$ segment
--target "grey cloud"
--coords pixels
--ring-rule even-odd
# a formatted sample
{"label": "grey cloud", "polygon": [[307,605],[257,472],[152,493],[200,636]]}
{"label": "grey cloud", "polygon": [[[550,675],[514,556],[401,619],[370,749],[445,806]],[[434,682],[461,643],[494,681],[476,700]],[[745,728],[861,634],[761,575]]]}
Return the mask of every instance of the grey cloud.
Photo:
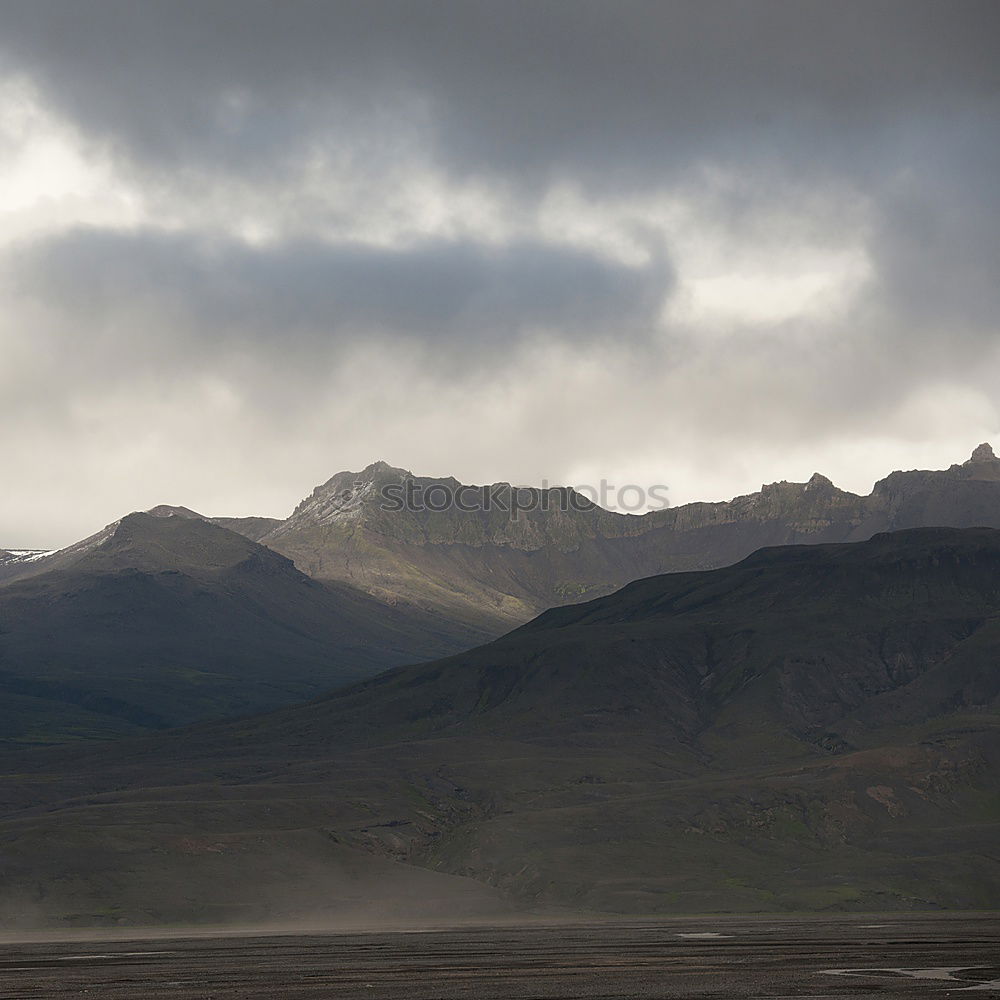
{"label": "grey cloud", "polygon": [[[743,182],[726,209],[737,215],[757,202],[780,203],[784,191],[835,185],[872,201],[871,246],[883,308],[895,318],[884,337],[895,348],[894,326],[976,335],[960,317],[977,310],[976,328],[992,330],[1000,196],[995,181],[1000,150],[1000,7],[992,0],[797,0],[672,0],[541,0],[525,4],[502,0],[289,0],[211,0],[189,5],[163,0],[8,0],[0,10],[0,48],[12,68],[26,70],[89,137],[111,142],[141,172],[169,175],[181,198],[204,170],[258,184],[262,199],[280,187],[294,205],[294,166],[316,143],[347,151],[369,175],[422,155],[459,177],[478,173],[530,200],[555,179],[574,178],[599,195],[664,189],[709,164],[730,167]],[[409,330],[453,329],[462,312],[452,279],[486,297],[486,314],[511,312],[503,288],[521,288],[528,316],[567,292],[529,286],[530,273],[561,285],[570,273],[550,259],[513,276],[513,255],[492,261],[500,276],[492,294],[461,267],[487,266],[486,257],[430,246],[419,278],[411,254],[378,257],[386,281],[371,273],[376,257],[342,252],[338,272],[351,276],[356,319],[395,324],[395,295],[409,296]],[[308,323],[309,302],[329,307],[336,282],[322,295],[332,252],[299,244],[281,252],[288,266],[272,297]],[[247,256],[230,274],[267,285],[284,264]],[[442,295],[414,287],[437,270]],[[583,316],[599,308],[596,294],[581,303]],[[338,206],[336,212],[362,215],[365,206]],[[622,286],[608,290],[616,310]],[[606,288],[603,270],[591,287]],[[299,282],[302,295],[284,295]]]}
{"label": "grey cloud", "polygon": [[[979,311],[978,326],[991,328],[999,201],[995,179],[1000,147],[1000,7],[992,0],[798,0],[715,1],[497,0],[289,0],[210,0],[190,5],[164,0],[7,0],[0,11],[0,47],[11,67],[26,70],[88,136],[109,141],[141,170],[171,174],[182,195],[200,170],[262,183],[261,196],[290,184],[290,169],[317,142],[353,152],[356,165],[372,174],[408,156],[425,155],[456,175],[487,174],[506,189],[539,192],[554,179],[575,178],[600,194],[667,189],[683,174],[721,163],[744,179],[729,208],[735,215],[757,201],[779,203],[786,188],[834,185],[872,200],[873,256],[886,311],[913,319]],[[455,318],[449,281],[466,262],[428,246],[424,274],[440,269],[444,295],[411,294],[410,329],[448,328]],[[311,263],[308,247],[298,244],[284,254],[303,274],[282,279],[274,303],[290,281],[313,285],[302,301],[316,301],[326,263]],[[364,305],[367,261],[355,254],[337,264],[345,275],[356,270],[357,308],[373,320],[389,321],[375,299]],[[380,258],[393,287],[403,289],[417,279],[406,256]],[[500,276],[526,293],[529,314],[549,293],[527,285],[523,277]],[[542,265],[537,271],[559,284],[567,272]],[[497,289],[489,306],[501,313],[511,305]],[[485,293],[478,278],[469,274],[464,283]],[[492,265],[510,271],[512,257]],[[293,316],[307,308],[292,300]]]}
{"label": "grey cloud", "polygon": [[[197,343],[201,349],[238,346],[295,355],[360,336],[416,338],[424,344],[448,344],[450,354],[474,362],[535,332],[580,342],[613,329],[640,335],[649,330],[674,278],[662,254],[643,267],[629,267],[571,248],[526,241],[495,248],[468,242],[425,241],[403,250],[297,241],[257,248],[208,235],[82,230],[16,246],[9,254],[6,270],[9,293],[48,303],[96,337],[106,327],[140,338],[138,353],[176,351],[180,342]],[[142,318],[156,317],[159,330],[176,323],[169,345],[143,342]],[[131,313],[137,317],[137,332],[121,320]]]}
{"label": "grey cloud", "polygon": [[[597,184],[652,179],[695,158],[746,161],[750,158],[878,166],[882,133],[930,100],[949,108],[997,98],[1000,74],[995,56],[1000,10],[989,0],[842,0],[675,2],[566,0],[512,3],[507,0],[356,0],[349,2],[214,0],[182,5],[167,0],[6,0],[0,19],[7,57],[44,82],[51,97],[81,124],[155,165],[217,162],[247,171],[294,154],[314,132],[361,136],[392,107],[403,126],[416,98],[430,107],[428,127],[435,153],[460,170],[483,171],[515,179],[568,171]],[[224,101],[242,95],[243,113],[226,118]]]}
{"label": "grey cloud", "polygon": [[870,245],[878,270],[883,307],[909,337],[946,338],[951,353],[964,342],[974,351],[984,339],[997,339],[1000,311],[1000,195],[996,179],[1000,176],[1000,142],[987,133],[945,131],[934,133],[938,147],[927,144],[914,159],[914,167],[879,200],[879,226]]}

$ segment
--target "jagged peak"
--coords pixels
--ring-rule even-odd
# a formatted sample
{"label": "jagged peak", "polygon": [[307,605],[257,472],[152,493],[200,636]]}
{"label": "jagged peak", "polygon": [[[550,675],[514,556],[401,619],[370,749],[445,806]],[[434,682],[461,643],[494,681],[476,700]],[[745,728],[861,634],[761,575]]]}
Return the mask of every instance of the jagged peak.
{"label": "jagged peak", "polygon": [[383,461],[375,461],[359,472],[345,470],[336,474],[316,488],[296,506],[290,519],[274,530],[279,533],[297,518],[305,517],[311,520],[324,522],[347,515],[357,516],[363,508],[367,500],[373,499],[386,483],[405,479],[411,476],[408,471],[396,468]]}
{"label": "jagged peak", "polygon": [[970,464],[986,462],[996,462],[997,458],[992,447],[989,443],[985,442],[977,446],[973,451],[970,458],[965,464]]}
{"label": "jagged peak", "polygon": [[806,484],[806,489],[814,489],[820,487],[828,487],[833,488],[834,485],[832,481],[827,477],[816,471],[810,478]]}
{"label": "jagged peak", "polygon": [[335,474],[313,491],[314,495],[354,486],[359,486],[412,477],[412,473],[407,470],[395,467],[384,461],[380,460],[370,464],[360,471],[343,470]]}
{"label": "jagged peak", "polygon": [[375,474],[388,472],[410,474],[405,470],[393,466],[383,460],[376,460],[370,464],[363,470],[361,474]]}

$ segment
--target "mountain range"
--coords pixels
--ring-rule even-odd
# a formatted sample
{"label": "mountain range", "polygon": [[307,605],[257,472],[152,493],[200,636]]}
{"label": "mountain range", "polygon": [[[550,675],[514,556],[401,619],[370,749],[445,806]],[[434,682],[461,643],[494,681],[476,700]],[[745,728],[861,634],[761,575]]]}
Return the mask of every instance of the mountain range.
{"label": "mountain range", "polygon": [[[457,480],[421,478],[382,463],[335,476],[302,501],[288,519],[207,517],[187,508],[164,505],[124,517],[82,541],[53,553],[19,550],[0,552],[0,675],[2,739],[37,743],[112,736],[280,707],[394,666],[457,652],[496,637],[550,608],[605,594],[645,576],[729,565],[763,546],[864,540],[877,532],[926,525],[1000,527],[1000,462],[985,443],[964,463],[939,472],[893,472],[864,497],[841,491],[817,473],[805,484],[781,482],[725,503],[699,503],[632,516],[605,510],[565,487],[544,492],[497,483],[488,488],[491,508],[393,504],[404,488],[453,496],[464,487]],[[515,517],[509,509],[515,496],[521,508]]]}
{"label": "mountain range", "polygon": [[392,913],[413,904],[415,870],[427,899],[455,900],[456,912],[502,907],[641,913],[701,911],[986,908],[1000,905],[1000,798],[1000,530],[935,528],[883,533],[861,543],[767,548],[728,568],[655,576],[588,603],[553,609],[492,643],[442,660],[395,669],[311,703],[260,716],[101,744],[4,751],[0,840],[7,899],[35,909],[41,922],[100,923],[335,918],[368,898]]}
{"label": "mountain range", "polygon": [[314,490],[289,517],[256,539],[291,558],[309,576],[348,583],[384,600],[409,602],[498,635],[551,607],[609,593],[644,575],[726,566],[764,546],[864,540],[879,532],[924,526],[1000,526],[1000,463],[988,444],[982,444],[966,462],[942,471],[895,472],[876,483],[870,496],[860,496],[840,490],[818,472],[806,483],[781,482],[763,486],[759,492],[718,503],[694,503],[639,515],[611,512],[564,488],[546,492],[498,483],[489,488],[503,501],[518,491],[524,509],[515,518],[499,507],[488,510],[387,509],[386,493],[409,482],[426,497],[435,489],[453,496],[462,485],[453,479],[429,479],[378,462],[358,473],[342,472]]}
{"label": "mountain range", "polygon": [[[441,611],[499,634],[550,607],[609,592],[642,575],[726,566],[765,545],[865,540],[877,532],[924,526],[1000,526],[1000,461],[985,442],[965,462],[940,471],[898,471],[877,482],[867,497],[840,490],[818,472],[805,483],[778,482],[727,502],[695,503],[635,515],[605,510],[566,486],[545,491],[498,482],[488,487],[466,487],[454,479],[428,479],[378,461],[359,472],[340,472],[317,488],[284,520],[265,517],[206,517],[183,507],[161,505],[150,513],[208,520],[290,557],[301,571],[314,578],[346,582],[388,602],[404,601]],[[488,490],[496,502],[491,509],[408,508],[386,501],[399,496],[405,483],[426,496],[436,488],[453,497],[461,489]],[[53,569],[64,557],[105,538],[109,529],[57,553],[0,550],[0,582]],[[509,509],[512,494],[519,494],[523,509],[511,516]]]}

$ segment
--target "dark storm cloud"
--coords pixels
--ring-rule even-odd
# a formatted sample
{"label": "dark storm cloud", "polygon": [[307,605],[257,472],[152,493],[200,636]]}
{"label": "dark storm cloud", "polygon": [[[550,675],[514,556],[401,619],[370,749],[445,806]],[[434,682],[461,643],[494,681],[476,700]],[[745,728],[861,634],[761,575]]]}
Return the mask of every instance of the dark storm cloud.
{"label": "dark storm cloud", "polygon": [[646,183],[697,158],[747,161],[755,156],[843,169],[877,169],[882,156],[879,132],[896,128],[902,114],[931,105],[947,115],[959,104],[995,100],[1000,76],[996,55],[1000,9],[992,0],[880,2],[876,0],[760,0],[744,2],[605,0],[476,0],[356,0],[352,2],[221,0],[179,4],[170,0],[7,0],[0,14],[4,50],[10,62],[44,83],[49,97],[89,132],[106,137],[148,165],[215,164],[251,171],[294,155],[310,134],[335,131],[345,140],[385,114],[404,127],[416,104],[427,106],[434,150],[457,170],[486,171],[518,180],[546,178],[552,170],[575,173],[596,184]]}
{"label": "dark storm cloud", "polygon": [[[140,185],[162,175],[180,192],[206,171],[222,178],[286,189],[295,184],[294,167],[318,148],[342,154],[371,176],[418,159],[440,165],[453,180],[485,175],[524,207],[556,180],[577,180],[595,197],[665,189],[709,166],[726,168],[742,180],[721,209],[737,218],[760,203],[779,204],[787,191],[835,186],[869,198],[876,297],[887,314],[886,343],[911,336],[914,320],[932,336],[959,318],[953,336],[991,330],[997,303],[988,262],[996,258],[1000,200],[994,178],[1000,152],[1000,6],[992,0],[753,0],[645,0],[429,0],[290,0],[206,0],[193,4],[165,0],[8,0],[0,10],[0,50],[9,68],[26,72],[87,137],[107,144],[140,171]],[[427,270],[445,270],[443,296],[416,294],[410,328],[449,326],[449,277],[462,262],[429,245]],[[295,246],[284,255],[309,276],[280,278],[320,287],[327,262],[311,264],[306,246]],[[413,258],[389,256],[381,263],[406,292]],[[340,263],[341,274],[376,262],[363,255]],[[529,314],[547,293],[525,288]],[[372,317],[379,307],[372,301],[360,311]],[[377,288],[362,274],[359,288]]]}
{"label": "dark storm cloud", "polygon": [[[522,335],[540,331],[582,340],[609,330],[648,331],[673,279],[668,264],[658,256],[646,267],[627,267],[582,251],[523,241],[496,248],[465,242],[424,241],[401,250],[300,240],[259,248],[220,238],[150,232],[80,230],[17,246],[11,251],[6,272],[9,291],[28,299],[51,304],[98,340],[102,330],[113,329],[140,355],[157,346],[144,343],[172,325],[171,352],[193,336],[207,350],[212,344],[283,352],[312,351],[357,336],[416,337],[429,344],[446,343],[453,355],[509,347]],[[145,334],[139,317],[158,320]],[[134,323],[121,322],[131,312]]]}
{"label": "dark storm cloud", "polygon": [[485,174],[506,190],[541,193],[553,180],[576,179],[595,195],[657,190],[705,167],[723,166],[745,180],[725,209],[737,216],[761,200],[778,202],[785,188],[831,184],[861,193],[872,201],[872,254],[889,309],[906,311],[923,298],[922,316],[954,309],[995,312],[983,263],[996,255],[996,168],[1000,147],[1000,5],[992,0],[753,0],[645,0],[430,0],[290,0],[206,0],[193,4],[165,0],[8,0],[0,9],[0,50],[9,69],[25,71],[89,138],[106,142],[142,171],[183,187],[186,171],[218,172],[220,177],[293,185],[288,169],[318,147],[347,153],[359,168],[373,174],[422,155],[457,178]]}
{"label": "dark storm cloud", "polygon": [[971,127],[966,121],[928,130],[919,149],[914,150],[912,169],[889,190],[879,204],[879,224],[871,243],[871,251],[879,265],[881,305],[910,338],[921,335],[945,337],[951,354],[967,339],[969,348],[976,349],[978,340],[996,338],[1000,316],[1000,210],[1000,134]]}

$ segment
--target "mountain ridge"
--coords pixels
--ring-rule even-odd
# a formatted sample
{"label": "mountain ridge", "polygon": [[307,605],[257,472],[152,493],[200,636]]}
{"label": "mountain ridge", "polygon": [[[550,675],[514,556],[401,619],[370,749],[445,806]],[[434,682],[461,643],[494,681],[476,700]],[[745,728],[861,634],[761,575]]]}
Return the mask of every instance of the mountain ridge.
{"label": "mountain ridge", "polygon": [[[865,540],[878,532],[924,526],[1000,526],[1000,463],[989,444],[982,443],[966,461],[943,470],[895,471],[877,482],[865,497],[842,490],[817,471],[806,483],[775,482],[727,501],[697,502],[634,515],[607,510],[568,487],[538,488],[499,483],[472,487],[451,478],[421,477],[378,460],[359,472],[338,472],[302,499],[288,519],[207,517],[185,507],[161,505],[152,509],[158,516],[202,519],[234,531],[289,558],[309,577],[353,586],[390,606],[411,606],[453,622],[472,642],[504,633],[551,607],[610,593],[634,579],[662,573],[726,566],[765,546]],[[89,538],[59,551],[28,560],[0,559],[0,584],[55,569],[104,539],[116,522]],[[424,504],[406,504],[405,490],[416,490]]]}
{"label": "mountain ridge", "polygon": [[[309,575],[352,583],[377,596],[401,600],[484,622],[497,633],[524,622],[545,608],[611,592],[638,576],[727,565],[766,545],[864,540],[881,531],[932,525],[1000,527],[1000,461],[984,443],[967,462],[941,471],[896,472],[878,481],[867,497],[842,491],[817,472],[805,483],[776,482],[728,501],[689,504],[639,515],[610,512],[566,488],[542,490],[500,483],[487,487],[464,487],[453,479],[427,479],[379,461],[359,472],[338,473],[299,504],[292,516],[260,539],[290,557]],[[502,509],[386,510],[385,489],[409,485],[446,492],[467,489],[490,491],[509,507],[517,490],[526,508],[515,517]]]}

